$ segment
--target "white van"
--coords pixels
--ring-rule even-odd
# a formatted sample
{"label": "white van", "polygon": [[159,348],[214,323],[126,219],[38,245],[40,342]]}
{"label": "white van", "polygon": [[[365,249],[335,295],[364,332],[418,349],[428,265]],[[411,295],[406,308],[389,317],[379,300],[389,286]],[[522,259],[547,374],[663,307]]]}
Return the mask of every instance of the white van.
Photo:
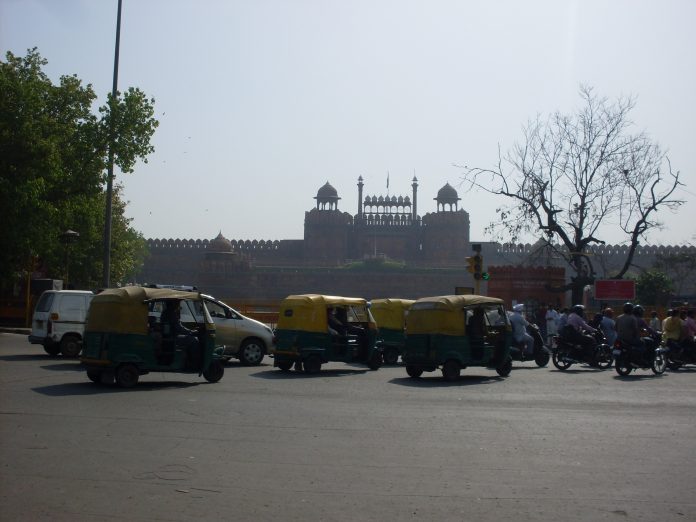
{"label": "white van", "polygon": [[81,352],[83,335],[89,305],[94,294],[90,291],[62,290],[47,290],[41,296],[35,308],[32,320],[32,329],[28,339],[30,343],[43,345],[45,351],[51,355],[57,355],[59,352],[68,357],[75,357]]}

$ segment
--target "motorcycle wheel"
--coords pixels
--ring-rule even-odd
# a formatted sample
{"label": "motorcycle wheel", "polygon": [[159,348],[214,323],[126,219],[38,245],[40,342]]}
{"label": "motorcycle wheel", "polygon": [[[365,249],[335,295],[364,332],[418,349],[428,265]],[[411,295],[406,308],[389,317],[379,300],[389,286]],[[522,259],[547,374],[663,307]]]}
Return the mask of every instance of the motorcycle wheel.
{"label": "motorcycle wheel", "polygon": [[599,347],[595,353],[595,358],[594,363],[597,368],[602,369],[607,369],[611,367],[613,363],[612,349],[607,345],[603,345]]}
{"label": "motorcycle wheel", "polygon": [[626,376],[630,374],[632,370],[632,368],[627,357],[622,355],[616,359],[615,364],[615,369],[617,373],[622,376]]}
{"label": "motorcycle wheel", "polygon": [[558,369],[562,371],[567,370],[573,364],[562,359],[568,356],[567,350],[562,349],[558,349],[553,352],[552,357],[552,361],[554,366]]}
{"label": "motorcycle wheel", "polygon": [[654,356],[652,363],[652,370],[654,374],[659,375],[663,374],[666,368],[667,364],[664,354],[659,353]]}
{"label": "motorcycle wheel", "polygon": [[536,354],[534,359],[536,364],[540,367],[543,367],[547,365],[549,361],[551,356],[547,350],[538,350]]}

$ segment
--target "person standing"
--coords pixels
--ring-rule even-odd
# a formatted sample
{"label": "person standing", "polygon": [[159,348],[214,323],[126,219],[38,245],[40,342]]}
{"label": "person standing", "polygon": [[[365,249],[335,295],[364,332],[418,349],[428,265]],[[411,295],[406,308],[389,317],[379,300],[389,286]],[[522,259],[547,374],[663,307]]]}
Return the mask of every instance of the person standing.
{"label": "person standing", "polygon": [[656,332],[661,330],[661,322],[658,316],[658,315],[657,311],[652,311],[651,314],[651,318],[649,322],[649,326],[652,330]]}
{"label": "person standing", "polygon": [[552,338],[558,334],[558,328],[559,314],[553,305],[550,304],[546,313],[546,318],[547,337],[547,341],[550,345]]}

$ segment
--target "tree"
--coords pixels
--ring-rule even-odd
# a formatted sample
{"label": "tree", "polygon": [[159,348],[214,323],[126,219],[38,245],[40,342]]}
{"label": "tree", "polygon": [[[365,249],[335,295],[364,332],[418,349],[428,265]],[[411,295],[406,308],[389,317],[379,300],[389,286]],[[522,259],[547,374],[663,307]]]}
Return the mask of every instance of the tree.
{"label": "tree", "polygon": [[[58,239],[63,231],[70,229],[80,232],[79,240],[70,247],[70,280],[85,286],[97,286],[99,279],[93,277],[94,269],[101,261],[100,247],[104,221],[104,194],[105,172],[111,127],[115,137],[115,164],[124,172],[132,172],[137,160],[147,161],[147,155],[153,151],[150,140],[158,124],[154,117],[153,101],[133,87],[111,99],[95,113],[91,110],[97,98],[90,84],[85,86],[76,76],[62,76],[55,86],[41,69],[47,63],[34,48],[24,57],[17,57],[8,51],[5,62],[0,61],[0,219],[2,223],[0,230],[0,283],[13,282],[37,260],[46,269],[49,277],[62,278],[65,272],[66,248]],[[113,238],[113,264],[121,267],[119,274],[122,278],[142,256],[144,241],[124,216],[125,202],[119,200],[114,205],[114,221],[119,229]]]}
{"label": "tree", "polygon": [[674,291],[677,296],[683,296],[685,288],[693,288],[696,277],[696,258],[693,247],[669,254],[658,254],[655,264],[656,269],[668,274],[674,286]]}
{"label": "tree", "polygon": [[661,225],[654,217],[658,210],[678,208],[683,202],[671,196],[680,184],[678,172],[673,172],[668,157],[644,132],[630,133],[632,123],[628,116],[636,104],[632,98],[620,98],[613,102],[596,96],[591,88],[582,86],[580,90],[583,105],[574,115],[553,114],[543,121],[539,116],[525,126],[523,140],[504,156],[500,153],[495,168],[463,167],[462,183],[468,190],[479,189],[508,199],[510,203],[497,209],[500,219],[490,225],[486,230],[499,238],[506,236],[515,243],[523,233],[539,237],[564,258],[574,274],[570,284],[557,290],[572,290],[573,302],[580,302],[584,285],[593,284],[596,275],[589,252],[590,246],[605,243],[599,236],[612,224],[623,232],[629,245],[629,251],[622,267],[613,277],[622,278],[631,266],[636,247],[648,231]]}
{"label": "tree", "polygon": [[645,271],[636,279],[636,296],[638,301],[642,304],[663,306],[669,304],[673,288],[672,283],[668,276],[662,271],[653,269]]}

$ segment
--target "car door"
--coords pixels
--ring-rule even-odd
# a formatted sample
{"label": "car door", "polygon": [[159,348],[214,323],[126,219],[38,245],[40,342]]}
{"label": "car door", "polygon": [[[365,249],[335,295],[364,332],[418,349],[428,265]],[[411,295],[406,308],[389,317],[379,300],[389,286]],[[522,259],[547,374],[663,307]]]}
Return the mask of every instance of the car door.
{"label": "car door", "polygon": [[231,309],[218,301],[209,298],[205,298],[205,304],[216,326],[216,345],[226,347],[225,354],[236,354],[239,348],[239,336],[237,326],[238,321],[235,319]]}

